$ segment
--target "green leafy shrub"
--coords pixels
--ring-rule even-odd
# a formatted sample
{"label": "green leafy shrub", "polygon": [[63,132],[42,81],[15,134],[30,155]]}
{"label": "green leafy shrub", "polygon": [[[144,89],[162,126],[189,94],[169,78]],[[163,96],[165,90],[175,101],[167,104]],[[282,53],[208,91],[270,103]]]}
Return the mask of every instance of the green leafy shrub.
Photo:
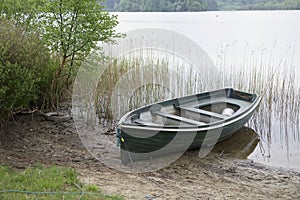
{"label": "green leafy shrub", "polygon": [[9,116],[13,111],[29,107],[42,106],[47,104],[48,100],[49,86],[54,72],[57,65],[51,60],[49,51],[48,50],[34,32],[26,32],[22,27],[14,25],[7,20],[0,18],[0,121]]}

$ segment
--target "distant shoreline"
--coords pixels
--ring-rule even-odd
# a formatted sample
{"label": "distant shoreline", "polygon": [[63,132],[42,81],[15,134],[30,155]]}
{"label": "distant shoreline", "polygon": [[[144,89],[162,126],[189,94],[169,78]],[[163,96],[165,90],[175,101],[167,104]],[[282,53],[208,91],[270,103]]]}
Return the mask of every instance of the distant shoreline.
{"label": "distant shoreline", "polygon": [[112,12],[191,12],[214,11],[227,11],[262,10],[266,11],[271,10],[300,10],[300,0],[253,0],[249,1],[239,0],[153,0],[149,1],[131,0],[106,0],[105,2],[101,3],[106,10]]}
{"label": "distant shoreline", "polygon": [[289,9],[283,10],[285,9],[277,10],[265,10],[261,9],[249,10],[245,10],[247,9],[243,10],[242,9],[240,10],[214,10],[198,11],[119,11],[111,10],[107,10],[105,11],[112,12],[118,12],[127,13],[125,12],[130,13],[189,13],[206,12],[224,12],[229,11],[227,12],[234,11],[300,11],[300,9],[296,9],[290,10],[292,9],[288,10]]}
{"label": "distant shoreline", "polygon": [[296,10],[216,10],[198,11],[164,11],[166,12],[160,11],[110,11],[106,10],[110,13],[199,13],[216,12],[248,12],[252,11],[257,12],[269,12],[267,11],[274,12],[287,12],[300,11],[300,9]]}

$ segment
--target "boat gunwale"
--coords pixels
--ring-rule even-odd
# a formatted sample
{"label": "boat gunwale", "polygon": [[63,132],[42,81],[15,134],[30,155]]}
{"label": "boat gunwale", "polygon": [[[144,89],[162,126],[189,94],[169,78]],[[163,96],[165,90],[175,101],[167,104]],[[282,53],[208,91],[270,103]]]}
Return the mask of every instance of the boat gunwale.
{"label": "boat gunwale", "polygon": [[[250,114],[256,109],[260,102],[262,98],[258,95],[254,94],[251,94],[253,100],[248,102],[251,103],[244,111],[239,113],[238,115],[234,115],[223,120],[219,120],[219,121],[202,125],[196,126],[198,125],[192,126],[173,126],[175,127],[169,126],[167,127],[163,125],[156,125],[158,126],[151,125],[135,124],[125,123],[125,119],[126,119],[131,115],[136,112],[141,110],[146,109],[156,104],[169,102],[176,99],[167,100],[162,102],[160,102],[156,103],[139,108],[128,113],[123,116],[120,121],[118,125],[120,129],[124,128],[133,129],[163,131],[170,131],[174,132],[174,131],[178,132],[185,131],[183,132],[198,131],[196,132],[202,131],[206,131],[210,130],[224,127],[236,122],[248,115]],[[225,89],[226,91],[230,90],[232,91],[241,92],[231,88],[227,88]],[[217,90],[211,93],[215,94],[221,91],[225,91],[223,90]],[[188,98],[199,94],[195,94],[189,96],[183,97],[180,98]],[[207,93],[202,93],[203,96],[212,92],[205,92]],[[244,93],[247,94],[249,93]]]}
{"label": "boat gunwale", "polygon": [[250,114],[256,109],[258,104],[260,103],[261,97],[258,97],[257,100],[248,110],[233,118],[229,118],[228,120],[224,120],[209,124],[206,125],[185,127],[175,127],[155,126],[149,126],[133,124],[119,124],[119,128],[122,130],[123,128],[134,129],[147,130],[160,131],[179,132],[190,132],[195,131],[199,132],[202,131],[206,131],[214,129],[222,128],[238,121],[246,116]]}

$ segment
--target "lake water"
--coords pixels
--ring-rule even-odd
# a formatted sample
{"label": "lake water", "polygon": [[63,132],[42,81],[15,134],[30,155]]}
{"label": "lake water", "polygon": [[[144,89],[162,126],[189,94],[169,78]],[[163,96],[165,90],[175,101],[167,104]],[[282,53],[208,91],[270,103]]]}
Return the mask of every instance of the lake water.
{"label": "lake water", "polygon": [[[247,65],[251,66],[251,63],[261,62],[264,66],[271,65],[278,66],[282,68],[287,67],[292,70],[291,74],[295,74],[296,83],[300,78],[300,11],[219,11],[217,12],[183,13],[116,13],[119,17],[119,22],[118,31],[125,32],[131,30],[145,28],[161,28],[175,31],[184,35],[190,38],[199,44],[208,54],[216,65],[226,62],[226,66],[240,66]],[[300,172],[300,148],[299,117],[297,121],[283,120],[285,116],[284,113],[275,116],[277,111],[270,109],[268,117],[271,123],[268,123],[268,127],[264,130],[256,128],[256,131],[262,140],[254,151],[248,158],[259,162],[278,167],[282,167],[294,169]],[[299,116],[299,108],[290,108],[296,113],[295,116]],[[266,116],[257,116],[258,119]],[[300,102],[299,96],[295,98]]]}

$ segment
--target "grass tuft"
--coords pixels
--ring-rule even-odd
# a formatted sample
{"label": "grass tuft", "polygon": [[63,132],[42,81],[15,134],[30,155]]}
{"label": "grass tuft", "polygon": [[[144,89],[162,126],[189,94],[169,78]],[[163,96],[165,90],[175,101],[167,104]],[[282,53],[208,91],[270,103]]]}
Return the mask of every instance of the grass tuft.
{"label": "grass tuft", "polygon": [[[39,166],[35,167],[31,167],[21,171],[14,170],[8,167],[0,165],[0,191],[8,191],[6,192],[0,192],[0,200],[23,199],[40,199],[51,200],[72,199],[76,199],[103,200],[120,200],[123,198],[116,196],[107,196],[101,193],[100,189],[94,185],[89,185],[85,186],[79,182],[77,173],[74,169],[70,168],[56,167],[45,167]],[[32,194],[25,193],[25,191],[32,192]],[[79,194],[84,191],[87,194]],[[79,185],[82,189],[83,188],[81,192]],[[88,194],[92,192],[94,194]],[[16,191],[14,192],[9,192],[10,191]],[[44,194],[48,192],[48,194]]]}

